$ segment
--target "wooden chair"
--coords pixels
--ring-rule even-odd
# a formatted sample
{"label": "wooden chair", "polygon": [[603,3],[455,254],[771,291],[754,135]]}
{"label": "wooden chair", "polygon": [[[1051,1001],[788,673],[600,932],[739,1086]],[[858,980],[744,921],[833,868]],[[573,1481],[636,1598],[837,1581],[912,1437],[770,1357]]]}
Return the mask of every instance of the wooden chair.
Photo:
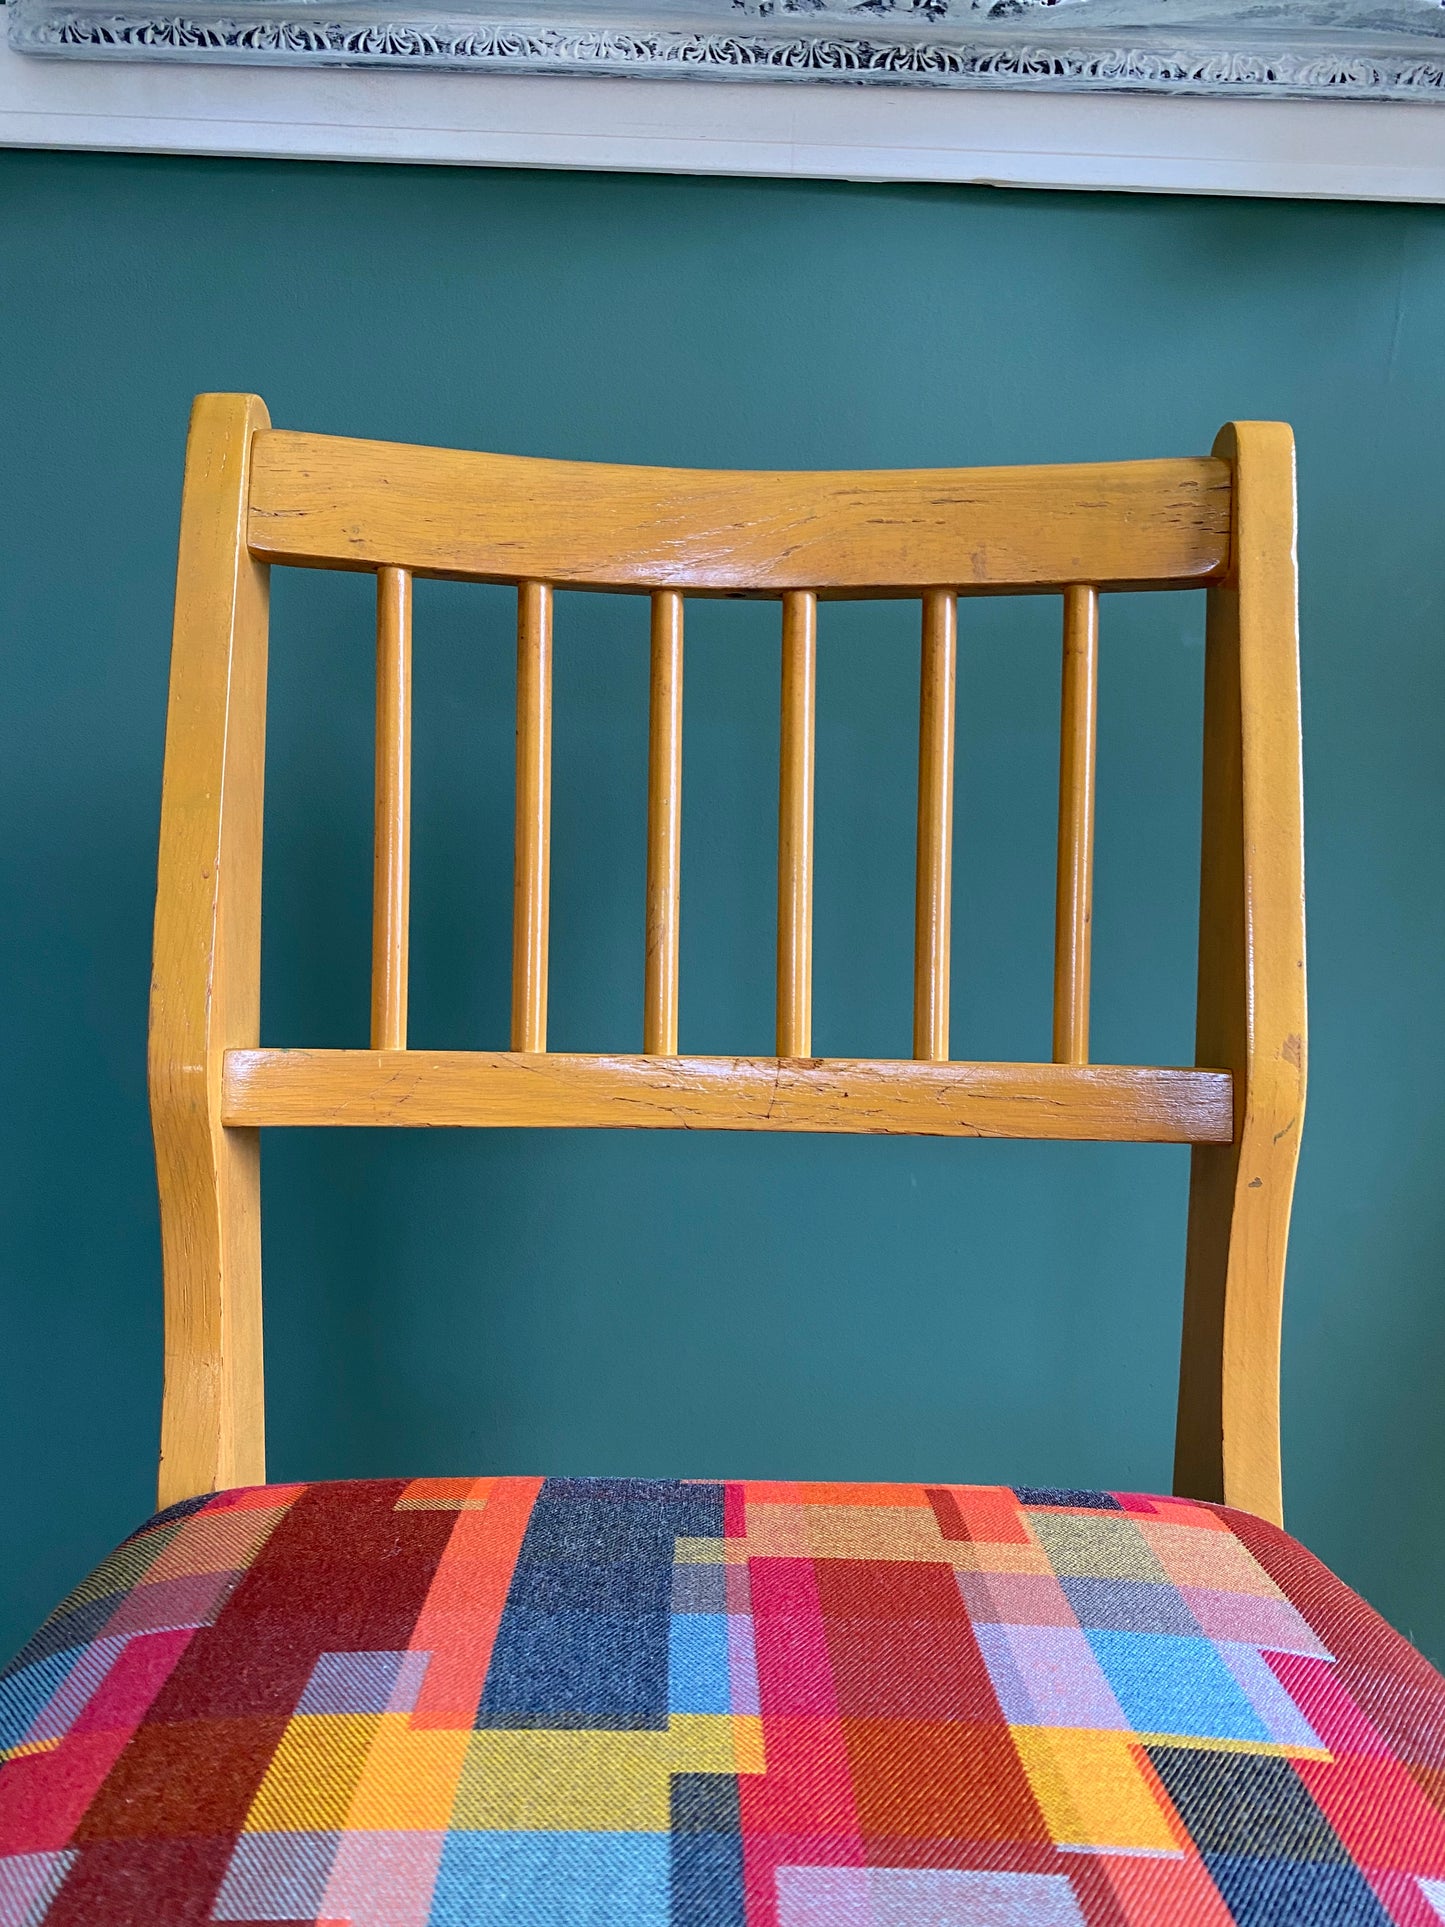
{"label": "wooden chair", "polygon": [[[1281,1529],[1278,1381],[1281,1292],[1306,1074],[1293,445],[1281,424],[1227,427],[1209,457],[1076,467],[851,474],[719,474],[526,460],[274,431],[254,396],[198,399],[186,467],[164,785],[149,1059],[164,1245],[165,1375],[159,1512],[62,1604],[0,1683],[0,1921],[47,1927],[195,1927],[210,1920],[413,1927],[1410,1927],[1445,1916],[1445,1680]],[[1174,1496],[1019,1487],[466,1476],[265,1485],[258,1151],[262,1126],[332,1125],[673,1127],[1175,1142],[1193,1146]],[[371,1048],[272,1051],[258,1034],[268,572],[274,564],[374,572],[379,596]],[[1089,1061],[1090,917],[1100,596],[1138,589],[1202,589],[1208,597],[1196,1064],[1182,1068]],[[411,1048],[407,1026],[412,583],[417,574],[518,585],[517,809],[511,1048],[468,1053]],[[1063,597],[1062,726],[1052,1062],[960,1063],[949,1058],[949,929],[957,597],[1050,591]],[[811,1051],[814,699],[819,599],[915,597],[923,608],[913,1059],[819,1060]],[[677,1016],[684,595],[779,600],[783,640],[776,1058],[679,1056]],[[650,595],[652,668],[643,1054],[565,1055],[546,1048],[553,597],[569,587]]]}
{"label": "wooden chair", "polygon": [[[764,1129],[1191,1143],[1193,1148],[1175,1491],[1282,1518],[1278,1408],[1279,1339],[1286,1244],[1305,1090],[1304,930],[1292,435],[1277,423],[1227,427],[1209,458],[1040,469],[816,474],[743,474],[615,468],[358,442],[273,430],[258,398],[200,397],[187,460],[163,802],[149,1057],[166,1267],[166,1353],[160,1503],[264,1478],[258,1132],[263,1126],[399,1124]],[[258,1034],[268,570],[273,564],[375,572],[378,586],[378,687],[371,1050],[266,1051]],[[1196,1068],[1093,1066],[1088,1053],[1097,634],[1101,592],[1204,588],[1209,600]],[[414,575],[518,584],[517,806],[511,1050],[468,1054],[407,1047],[411,586]],[[957,597],[1051,591],[1063,595],[1063,702],[1052,1064],[968,1064],[949,1061],[949,933]],[[917,596],[923,620],[913,1061],[818,1061],[811,1056],[814,675],[820,598]],[[677,1056],[683,594],[780,600],[783,643],[776,1059],[698,1059]],[[562,1055],[546,1051],[553,595],[566,587],[650,595],[652,658],[643,1056]]]}

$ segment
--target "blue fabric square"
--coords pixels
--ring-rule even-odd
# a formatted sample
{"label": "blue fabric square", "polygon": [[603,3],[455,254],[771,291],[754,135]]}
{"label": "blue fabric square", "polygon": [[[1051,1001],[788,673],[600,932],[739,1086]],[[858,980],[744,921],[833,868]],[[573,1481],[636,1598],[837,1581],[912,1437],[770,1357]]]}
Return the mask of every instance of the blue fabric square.
{"label": "blue fabric square", "polygon": [[731,1709],[727,1617],[721,1614],[684,1614],[671,1617],[668,1701],[669,1713],[728,1713]]}
{"label": "blue fabric square", "polygon": [[1098,1510],[1120,1511],[1124,1509],[1118,1499],[1111,1493],[1094,1490],[1062,1488],[1041,1488],[1024,1486],[1010,1488],[1021,1505]]}
{"label": "blue fabric square", "polygon": [[1179,1590],[1173,1585],[1120,1579],[1065,1576],[1059,1581],[1081,1625],[1111,1631],[1160,1634],[1201,1638],[1201,1627],[1184,1602]]}
{"label": "blue fabric square", "polygon": [[1270,1756],[1215,1752],[1205,1749],[1153,1745],[1148,1755],[1195,1845],[1207,1859],[1238,1860],[1273,1859],[1283,1861],[1345,1864],[1348,1858],[1343,1845],[1289,1759]]}
{"label": "blue fabric square", "polygon": [[593,1728],[597,1730],[663,1730],[667,1723],[668,1615],[632,1616],[585,1612],[536,1613],[510,1605],[506,1608],[476,1722],[478,1728]]}
{"label": "blue fabric square", "polygon": [[49,1654],[34,1664],[15,1671],[0,1683],[0,1747],[10,1747],[22,1743],[39,1713],[48,1704],[83,1654],[83,1648]]}
{"label": "blue fabric square", "polygon": [[670,1804],[671,1838],[671,1927],[744,1927],[743,1861],[738,1780],[734,1774],[677,1774],[672,1777]]}
{"label": "blue fabric square", "polygon": [[1088,1628],[1085,1635],[1135,1732],[1205,1738],[1268,1741],[1269,1733],[1211,1642],[1205,1639]]}
{"label": "blue fabric square", "polygon": [[1351,1864],[1292,1861],[1227,1855],[1205,1855],[1205,1863],[1230,1909],[1237,1927],[1390,1927],[1390,1918],[1360,1872]]}
{"label": "blue fabric square", "polygon": [[744,1927],[743,1857],[741,1835],[678,1834],[671,1842],[671,1906],[670,1927]]}
{"label": "blue fabric square", "polygon": [[672,1567],[670,1609],[673,1613],[723,1613],[727,1611],[727,1567],[719,1563],[679,1563]]}
{"label": "blue fabric square", "polygon": [[662,1833],[524,1833],[480,1832],[448,1835],[433,1896],[428,1927],[579,1927],[669,1927],[670,1837]]}
{"label": "blue fabric square", "polygon": [[663,1729],[668,1714],[669,1614],[676,1538],[722,1537],[725,1493],[721,1484],[603,1480],[546,1480],[531,1513],[503,1612],[477,1720],[478,1727]]}
{"label": "blue fabric square", "polygon": [[531,1611],[599,1611],[617,1614],[666,1613],[670,1604],[674,1540],[668,1536],[650,1544],[640,1540],[640,1557],[628,1558],[617,1545],[610,1546],[593,1561],[576,1554],[548,1559],[535,1558],[519,1564],[509,1591],[509,1604]]}

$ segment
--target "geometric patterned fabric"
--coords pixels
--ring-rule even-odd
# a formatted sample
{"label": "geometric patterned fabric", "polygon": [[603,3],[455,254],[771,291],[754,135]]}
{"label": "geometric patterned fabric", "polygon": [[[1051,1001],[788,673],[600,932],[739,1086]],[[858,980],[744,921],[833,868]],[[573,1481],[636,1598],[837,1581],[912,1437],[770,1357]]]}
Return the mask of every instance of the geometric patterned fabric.
{"label": "geometric patterned fabric", "polygon": [[1131,1494],[986,1487],[502,1478],[328,1483],[235,1490],[175,1507],[140,1528],[46,1623],[0,1684],[0,1927],[197,1927],[197,1923],[332,1923],[334,1927],[1200,1927],[1437,1927],[1445,1920],[1445,1680],[1296,1542],[1257,1518],[1218,1506]]}

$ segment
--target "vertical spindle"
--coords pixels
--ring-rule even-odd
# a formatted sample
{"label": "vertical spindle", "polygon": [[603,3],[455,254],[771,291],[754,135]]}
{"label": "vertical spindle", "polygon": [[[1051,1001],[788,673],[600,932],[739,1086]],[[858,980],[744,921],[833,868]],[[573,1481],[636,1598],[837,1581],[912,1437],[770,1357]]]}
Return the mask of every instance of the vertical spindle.
{"label": "vertical spindle", "polygon": [[781,1058],[802,1058],[811,1056],[814,799],[817,597],[812,591],[790,591],[783,596],[776,1021],[776,1054]]}
{"label": "vertical spindle", "polygon": [[526,580],[518,585],[518,618],[513,976],[511,1047],[516,1052],[546,1051],[548,970],[552,692],[552,590],[549,584]]}
{"label": "vertical spindle", "polygon": [[377,661],[371,1009],[371,1048],[378,1050],[404,1050],[407,1044],[412,643],[412,579],[408,570],[385,566],[377,571]]}
{"label": "vertical spindle", "polygon": [[1061,736],[1054,976],[1053,1053],[1055,1063],[1082,1065],[1089,1061],[1092,890],[1097,714],[1098,591],[1091,586],[1075,585],[1064,590]]}
{"label": "vertical spindle", "polygon": [[683,595],[677,590],[660,590],[651,598],[651,648],[644,1019],[644,1054],[676,1056],[678,1046],[683,655]]}
{"label": "vertical spindle", "polygon": [[957,628],[957,598],[951,591],[932,590],[923,599],[916,893],[913,1055],[917,1060],[943,1062],[949,1057],[949,989],[951,918],[951,883]]}

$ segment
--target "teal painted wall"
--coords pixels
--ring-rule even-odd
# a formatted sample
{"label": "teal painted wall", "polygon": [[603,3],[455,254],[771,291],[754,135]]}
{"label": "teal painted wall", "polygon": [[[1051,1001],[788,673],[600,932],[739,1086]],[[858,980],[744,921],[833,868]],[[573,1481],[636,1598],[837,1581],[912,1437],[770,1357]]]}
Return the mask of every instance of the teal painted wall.
{"label": "teal painted wall", "polygon": [[[1202,452],[1228,416],[1287,417],[1300,435],[1314,1071],[1286,1321],[1286,1446],[1291,1525],[1438,1659],[1445,1659],[1445,1123],[1437,1098],[1445,1052],[1445,211],[945,190],[0,154],[0,476],[3,480],[0,725],[0,1454],[5,1512],[0,1645],[9,1646],[150,1504],[159,1380],[158,1238],[143,1086],[145,1000],[176,514],[186,407],[199,388],[256,388],[282,424],[595,459],[752,466],[990,463]],[[731,1138],[378,1134],[273,1137],[266,1163],[272,1470],[277,1477],[470,1470],[915,1477],[1160,1487],[1169,1477],[1186,1154],[1165,1149]],[[370,685],[368,584],[307,574],[277,581],[265,1027],[274,1042],[360,1043],[366,1027]],[[1188,1060],[1202,631],[1195,598],[1114,599],[1105,609],[1096,973],[1100,1057]],[[973,604],[964,613],[954,997],[958,1054],[1042,1056],[1048,1043],[1057,604]],[[414,1041],[497,1044],[506,1033],[510,824],[510,613],[501,593],[427,584],[418,591]],[[916,633],[910,609],[828,609],[821,642],[817,1048],[886,1054],[907,1049]],[[639,1043],[646,610],[634,601],[583,598],[562,607],[557,660],[554,1044],[626,1048]],[[683,1046],[706,1051],[769,1049],[777,636],[773,609],[708,604],[689,621]]]}

